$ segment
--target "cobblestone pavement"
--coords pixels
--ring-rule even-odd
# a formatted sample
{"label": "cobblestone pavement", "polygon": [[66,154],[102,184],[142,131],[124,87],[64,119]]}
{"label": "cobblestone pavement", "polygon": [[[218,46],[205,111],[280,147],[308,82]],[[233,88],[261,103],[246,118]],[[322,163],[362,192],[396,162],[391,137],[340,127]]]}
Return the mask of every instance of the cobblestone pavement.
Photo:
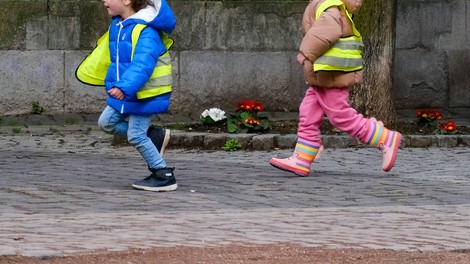
{"label": "cobblestone pavement", "polygon": [[212,246],[251,243],[258,244],[281,243],[294,243],[310,246],[324,246],[336,248],[384,248],[400,250],[449,250],[470,248],[470,165],[470,148],[405,148],[400,150],[395,168],[389,174],[380,170],[381,155],[379,150],[371,148],[326,149],[310,177],[297,177],[271,167],[268,162],[274,155],[287,156],[293,150],[265,151],[241,151],[231,152],[176,149],[169,149],[165,156],[168,165],[176,167],[175,173],[179,187],[178,191],[167,193],[156,193],[134,190],[129,186],[132,182],[148,175],[144,162],[132,147],[112,147],[110,136],[96,131],[71,132],[47,133],[40,135],[7,135],[0,138],[0,255],[19,254],[27,256],[66,255],[102,250],[116,251],[131,248],[184,245],[193,246]]}

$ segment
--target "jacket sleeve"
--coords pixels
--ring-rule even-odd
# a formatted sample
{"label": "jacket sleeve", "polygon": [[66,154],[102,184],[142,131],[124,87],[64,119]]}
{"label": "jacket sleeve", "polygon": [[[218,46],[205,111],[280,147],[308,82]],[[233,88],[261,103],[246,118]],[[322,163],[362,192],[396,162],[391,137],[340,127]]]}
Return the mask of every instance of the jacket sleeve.
{"label": "jacket sleeve", "polygon": [[300,47],[300,52],[313,63],[315,60],[321,56],[333,46],[342,36],[341,15],[339,8],[335,7],[331,7],[324,11],[320,16],[318,20],[315,20],[309,29],[304,29],[306,32],[302,40]]}
{"label": "jacket sleeve", "polygon": [[160,56],[166,52],[166,49],[157,31],[150,27],[146,27],[141,33],[135,48],[134,55],[130,66],[122,75],[119,81],[115,83],[115,86],[121,89],[126,98],[136,99],[137,98],[136,94],[150,78],[154,70]]}

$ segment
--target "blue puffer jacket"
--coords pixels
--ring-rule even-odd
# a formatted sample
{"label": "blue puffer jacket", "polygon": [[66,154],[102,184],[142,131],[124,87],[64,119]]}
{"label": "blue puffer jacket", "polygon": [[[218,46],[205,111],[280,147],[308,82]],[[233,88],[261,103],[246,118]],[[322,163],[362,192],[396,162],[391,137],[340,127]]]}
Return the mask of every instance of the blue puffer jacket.
{"label": "blue puffer jacket", "polygon": [[[119,87],[126,97],[121,101],[109,95],[107,102],[109,106],[123,114],[129,114],[144,115],[162,113],[168,111],[171,93],[168,93],[151,98],[141,99],[137,99],[136,94],[149,79],[155,67],[159,57],[167,51],[167,50],[160,37],[158,31],[170,33],[174,30],[176,22],[173,12],[165,0],[157,0],[153,1],[149,1],[149,5],[132,16],[123,21],[120,17],[113,17],[109,30],[109,46],[111,61],[105,80],[106,92],[115,87]],[[137,24],[145,24],[147,25],[141,33],[134,52],[134,56],[131,62],[132,44],[131,37],[133,28]]]}

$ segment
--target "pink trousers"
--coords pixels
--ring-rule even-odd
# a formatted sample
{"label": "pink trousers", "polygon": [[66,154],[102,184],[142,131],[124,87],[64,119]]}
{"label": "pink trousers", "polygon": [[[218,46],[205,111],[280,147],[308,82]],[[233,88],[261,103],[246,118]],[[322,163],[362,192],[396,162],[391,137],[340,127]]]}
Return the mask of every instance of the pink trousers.
{"label": "pink trousers", "polygon": [[299,109],[299,116],[298,137],[315,143],[322,144],[320,137],[320,127],[323,121],[324,113],[326,115],[333,126],[349,134],[350,136],[359,138],[363,143],[369,128],[368,123],[368,119],[365,118],[349,105],[349,88],[325,88],[312,86],[307,90]]}

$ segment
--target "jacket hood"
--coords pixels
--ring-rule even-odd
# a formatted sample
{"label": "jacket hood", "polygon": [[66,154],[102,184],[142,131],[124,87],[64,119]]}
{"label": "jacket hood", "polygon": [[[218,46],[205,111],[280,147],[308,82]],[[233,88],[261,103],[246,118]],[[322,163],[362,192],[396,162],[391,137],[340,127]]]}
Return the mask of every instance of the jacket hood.
{"label": "jacket hood", "polygon": [[362,5],[363,1],[361,0],[342,0],[342,1],[345,5],[349,12],[352,14],[356,13],[360,8]]}
{"label": "jacket hood", "polygon": [[148,6],[140,10],[135,14],[125,20],[128,21],[132,21],[135,23],[141,23],[154,28],[158,30],[164,31],[166,33],[170,34],[175,28],[176,23],[176,19],[172,10],[168,4],[165,0],[148,0]]}

